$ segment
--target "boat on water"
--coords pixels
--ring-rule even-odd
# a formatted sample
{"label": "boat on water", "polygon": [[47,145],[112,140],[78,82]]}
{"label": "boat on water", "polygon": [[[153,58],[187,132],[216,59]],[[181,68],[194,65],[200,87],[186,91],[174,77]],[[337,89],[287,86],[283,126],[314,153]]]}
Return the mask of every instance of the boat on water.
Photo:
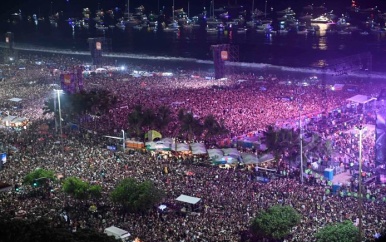
{"label": "boat on water", "polygon": [[341,30],[337,32],[339,35],[350,35],[353,33],[351,31],[347,30]]}
{"label": "boat on water", "polygon": [[166,32],[177,32],[179,31],[179,27],[178,22],[174,20],[173,22],[167,25],[168,26],[164,28],[163,31]]}
{"label": "boat on water", "polygon": [[317,18],[311,19],[311,23],[323,23],[327,24],[329,23],[333,23],[333,21],[331,19],[324,15],[318,17]]}
{"label": "boat on water", "polygon": [[118,29],[125,30],[126,26],[124,22],[122,21],[121,21],[117,23],[116,26]]}
{"label": "boat on water", "polygon": [[104,26],[103,22],[101,23],[96,23],[95,28],[98,30],[103,31],[108,29],[108,27],[106,26]]}

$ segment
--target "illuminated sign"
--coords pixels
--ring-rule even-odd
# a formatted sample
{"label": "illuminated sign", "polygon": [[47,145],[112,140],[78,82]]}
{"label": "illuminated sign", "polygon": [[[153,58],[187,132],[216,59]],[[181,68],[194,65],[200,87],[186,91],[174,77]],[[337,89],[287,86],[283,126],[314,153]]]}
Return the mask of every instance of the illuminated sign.
{"label": "illuminated sign", "polygon": [[96,42],[96,50],[101,50],[102,49],[102,45],[101,42]]}
{"label": "illuminated sign", "polygon": [[228,60],[228,52],[226,51],[221,51],[221,59],[224,60]]}

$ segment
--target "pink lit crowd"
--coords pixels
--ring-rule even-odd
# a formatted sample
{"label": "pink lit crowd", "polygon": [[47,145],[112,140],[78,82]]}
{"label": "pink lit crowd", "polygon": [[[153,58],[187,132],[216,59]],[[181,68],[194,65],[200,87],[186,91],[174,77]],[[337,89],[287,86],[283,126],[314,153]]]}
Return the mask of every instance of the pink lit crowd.
{"label": "pink lit crowd", "polygon": [[[3,75],[9,76],[0,86],[0,108],[3,113],[30,118],[31,122],[27,128],[20,131],[7,128],[0,129],[0,137],[3,146],[14,147],[18,150],[13,151],[0,174],[0,181],[19,184],[28,173],[39,167],[52,170],[67,177],[75,176],[94,184],[100,184],[103,188],[102,200],[77,201],[69,196],[65,198],[59,183],[53,183],[54,192],[36,197],[28,195],[32,187],[24,186],[24,192],[0,193],[0,216],[21,216],[33,219],[44,217],[52,219],[52,226],[65,226],[74,231],[81,228],[89,228],[101,232],[107,227],[114,225],[130,232],[133,238],[138,237],[143,241],[169,241],[173,242],[204,241],[246,241],[251,219],[264,209],[277,204],[293,206],[302,216],[301,223],[292,229],[288,241],[314,241],[314,234],[327,224],[346,220],[357,221],[357,198],[327,194],[328,183],[300,184],[299,179],[287,177],[275,179],[266,184],[254,181],[254,169],[220,169],[214,166],[200,166],[192,162],[190,158],[183,160],[172,155],[161,160],[147,153],[112,152],[106,149],[104,135],[117,135],[121,129],[128,131],[127,115],[136,104],[155,109],[161,105],[168,106],[172,112],[173,121],[161,132],[167,137],[177,137],[179,124],[176,118],[178,110],[182,108],[191,112],[199,119],[212,114],[230,130],[229,138],[239,137],[265,129],[269,125],[283,126],[296,128],[300,110],[304,122],[325,111],[342,110],[343,116],[350,116],[347,110],[355,111],[345,100],[354,94],[344,90],[338,91],[328,90],[325,96],[318,85],[301,86],[287,85],[289,80],[279,73],[273,74],[264,69],[258,74],[236,74],[223,81],[192,77],[198,73],[180,70],[171,77],[133,77],[126,72],[92,76],[84,79],[85,89],[105,88],[118,97],[118,104],[96,121],[82,122],[79,129],[73,129],[64,122],[63,128],[65,152],[61,152],[58,134],[51,125],[48,130],[41,128],[52,119],[52,115],[43,115],[42,109],[44,100],[51,97],[55,78],[52,74],[52,67],[34,64],[36,60],[67,66],[82,64],[82,60],[60,55],[49,55],[41,56],[25,53],[21,56],[26,62],[2,67]],[[109,195],[119,181],[128,177],[151,181],[166,194],[163,201],[146,214],[123,214],[119,205],[111,203]],[[385,202],[381,199],[386,196],[386,187],[372,183],[365,187],[366,192],[376,199],[364,201],[363,227],[366,238],[371,239],[386,228],[386,217]],[[334,137],[334,149],[338,155],[332,158],[346,163],[355,158],[356,143],[354,136],[349,140],[343,130],[335,130],[328,124],[321,130],[310,125],[309,129],[317,129],[327,137]],[[348,83],[357,85],[361,94],[376,97],[380,89],[386,88],[386,84],[368,85],[362,81],[344,80]],[[365,136],[364,160],[368,166],[373,165],[374,155],[372,133]],[[202,199],[197,205],[189,206],[174,200],[182,194],[198,197]],[[154,67],[147,66],[135,67],[130,65],[128,69],[140,68],[154,72]],[[15,97],[23,99],[19,104],[8,100]],[[371,120],[373,115],[366,114],[362,121]],[[97,212],[88,211],[91,205],[97,206]],[[162,204],[168,206],[164,212],[157,207]],[[288,97],[295,97],[295,101],[283,101]],[[103,180],[100,174],[101,169],[106,171]],[[344,129],[350,129],[355,124],[347,124]],[[347,190],[354,189],[349,185],[345,186]],[[197,141],[205,137],[195,137]],[[163,171],[168,166],[168,173]]]}

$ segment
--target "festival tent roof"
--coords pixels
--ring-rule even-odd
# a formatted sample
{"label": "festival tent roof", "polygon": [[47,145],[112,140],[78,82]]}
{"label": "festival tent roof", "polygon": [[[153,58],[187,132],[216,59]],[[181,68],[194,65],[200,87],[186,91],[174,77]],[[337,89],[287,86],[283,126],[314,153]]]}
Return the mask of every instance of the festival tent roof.
{"label": "festival tent roof", "polygon": [[194,197],[186,195],[181,195],[177,198],[176,199],[177,201],[186,202],[184,203],[194,204],[198,203],[201,199],[201,198]]}
{"label": "festival tent roof", "polygon": [[221,160],[221,159],[224,155],[223,156],[223,151],[219,149],[208,149],[207,151],[210,158],[214,161],[216,161]]}
{"label": "festival tent roof", "polygon": [[229,164],[238,163],[237,157],[236,159],[234,156],[223,156],[221,159],[221,163],[224,164]]}
{"label": "festival tent roof", "polygon": [[149,150],[171,150],[171,143],[166,143],[165,141],[165,143],[161,141],[156,141],[158,142],[146,142],[146,149]]}
{"label": "festival tent roof", "polygon": [[207,152],[206,147],[205,149],[205,144],[201,143],[191,143],[190,145],[192,152],[193,155],[206,154]]}
{"label": "festival tent roof", "polygon": [[114,236],[116,240],[117,239],[123,239],[130,236],[130,233],[127,231],[114,226],[110,226],[104,230],[104,233],[108,235],[109,236]]}
{"label": "festival tent roof", "polygon": [[13,120],[17,118],[17,116],[7,116],[1,119],[3,120],[0,120],[4,123],[7,122],[11,122]]}
{"label": "festival tent roof", "polygon": [[10,100],[8,101],[19,102],[23,100],[20,98],[12,98],[7,100]]}
{"label": "festival tent roof", "polygon": [[347,101],[348,101],[361,104],[365,104],[373,100],[376,100],[376,98],[368,98],[367,96],[363,95],[356,95],[352,97],[347,99]]}
{"label": "festival tent roof", "polygon": [[[159,131],[153,130],[149,130],[145,135],[145,139],[149,140],[147,141],[152,141],[157,138],[161,139],[162,137],[161,133],[157,132]],[[170,142],[171,144],[171,141]]]}
{"label": "festival tent roof", "polygon": [[12,123],[17,124],[24,123],[22,122],[29,120],[27,118],[23,117],[18,117],[14,119],[13,118]]}
{"label": "festival tent roof", "polygon": [[172,150],[174,151],[181,152],[186,151],[190,151],[190,149],[189,144],[183,143],[179,143],[175,144],[172,144]]}
{"label": "festival tent roof", "polygon": [[244,164],[257,164],[259,161],[257,157],[255,155],[247,153],[243,153],[241,154],[242,158]]}
{"label": "festival tent roof", "polygon": [[259,158],[259,162],[264,162],[274,160],[274,156],[271,154],[265,154]]}
{"label": "festival tent roof", "polygon": [[159,140],[159,142],[168,143],[173,143],[173,139],[168,137],[164,138],[163,138]]}
{"label": "festival tent roof", "polygon": [[235,148],[226,148],[222,149],[222,150],[224,154],[224,156],[233,156],[237,158],[240,157],[240,152]]}

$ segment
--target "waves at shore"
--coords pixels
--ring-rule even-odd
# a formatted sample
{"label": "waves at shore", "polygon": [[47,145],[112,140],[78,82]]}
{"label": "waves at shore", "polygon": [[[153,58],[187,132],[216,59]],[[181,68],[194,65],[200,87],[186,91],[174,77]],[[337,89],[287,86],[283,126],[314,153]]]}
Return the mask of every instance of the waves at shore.
{"label": "waves at shore", "polygon": [[[232,62],[226,62],[226,65],[232,66],[245,69],[263,69],[275,71],[290,72],[302,73],[307,74],[321,74],[334,75],[334,73],[325,71],[320,68],[302,67],[295,67],[279,66],[270,64],[260,63]],[[111,52],[102,54],[106,57],[113,58],[131,59],[140,60],[164,61],[171,62],[180,62],[206,65],[209,69],[213,65],[213,61],[207,60],[203,60],[192,58],[179,57],[163,56],[155,56],[135,54],[123,53],[116,53]],[[28,51],[50,53],[70,55],[87,56],[91,55],[89,51],[81,51],[66,49],[62,49],[46,48],[39,46],[30,45],[24,44],[18,44],[15,50]],[[361,78],[365,78],[386,79],[386,73],[380,72],[359,71],[355,72],[349,72],[346,76]],[[6,43],[0,43],[0,48],[6,48]]]}

